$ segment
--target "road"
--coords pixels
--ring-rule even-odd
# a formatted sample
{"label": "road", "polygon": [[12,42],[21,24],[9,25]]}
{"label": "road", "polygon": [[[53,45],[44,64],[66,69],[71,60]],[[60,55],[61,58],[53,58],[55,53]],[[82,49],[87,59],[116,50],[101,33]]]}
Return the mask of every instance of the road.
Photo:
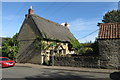
{"label": "road", "polygon": [[80,71],[79,69],[78,71],[76,70],[63,69],[49,68],[41,67],[37,68],[39,67],[24,66],[14,66],[16,67],[4,68],[2,70],[2,74],[3,80],[5,79],[6,80],[5,78],[12,80],[18,78],[24,80],[22,79],[26,80],[30,80],[41,79],[39,78],[43,79],[44,78],[54,80],[52,79],[57,80],[55,79],[60,80],[68,80],[66,79],[73,80],[111,80],[109,77],[110,74],[106,73],[92,72]]}

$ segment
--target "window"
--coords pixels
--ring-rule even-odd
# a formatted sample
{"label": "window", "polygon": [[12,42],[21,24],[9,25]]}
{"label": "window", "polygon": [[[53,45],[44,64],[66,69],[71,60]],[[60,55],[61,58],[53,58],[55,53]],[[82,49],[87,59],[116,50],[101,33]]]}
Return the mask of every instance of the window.
{"label": "window", "polygon": [[50,50],[50,54],[52,55],[53,54],[53,50]]}
{"label": "window", "polygon": [[63,45],[66,45],[66,43],[63,43]]}
{"label": "window", "polygon": [[59,50],[59,53],[62,53],[62,50]]}

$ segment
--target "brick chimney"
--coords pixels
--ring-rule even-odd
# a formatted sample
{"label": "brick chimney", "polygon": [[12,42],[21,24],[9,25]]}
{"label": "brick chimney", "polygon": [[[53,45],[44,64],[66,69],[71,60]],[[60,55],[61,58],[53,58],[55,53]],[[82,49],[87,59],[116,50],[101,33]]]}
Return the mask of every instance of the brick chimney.
{"label": "brick chimney", "polygon": [[28,9],[28,14],[34,14],[34,10],[33,10],[31,5],[29,11]]}

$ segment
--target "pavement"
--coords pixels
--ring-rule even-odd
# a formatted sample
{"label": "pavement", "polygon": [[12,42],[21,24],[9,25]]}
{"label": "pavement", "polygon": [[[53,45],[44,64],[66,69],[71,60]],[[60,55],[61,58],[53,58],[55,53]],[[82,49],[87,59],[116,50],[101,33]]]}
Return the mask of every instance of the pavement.
{"label": "pavement", "polygon": [[39,68],[50,69],[65,70],[72,71],[78,71],[87,72],[100,73],[104,73],[108,74],[116,72],[120,72],[120,70],[110,69],[105,69],[91,68],[87,68],[79,67],[75,67],[61,66],[48,66],[36,64],[26,63],[16,63],[16,66],[27,66],[35,68]]}

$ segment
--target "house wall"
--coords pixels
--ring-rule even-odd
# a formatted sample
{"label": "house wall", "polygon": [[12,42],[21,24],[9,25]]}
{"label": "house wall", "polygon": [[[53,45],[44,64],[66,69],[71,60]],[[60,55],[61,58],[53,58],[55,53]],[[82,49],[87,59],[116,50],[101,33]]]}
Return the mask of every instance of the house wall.
{"label": "house wall", "polygon": [[[55,53],[53,54],[52,55],[50,51],[54,49],[55,51],[55,48],[56,46],[51,47],[53,46],[50,47],[46,50],[41,52],[41,61],[42,59],[41,63],[45,62],[43,61],[45,60],[50,61],[50,56],[56,55],[60,54],[58,53],[53,52]],[[64,52],[61,54],[60,55],[64,56],[68,54],[69,54],[70,50],[69,52],[68,45],[68,43],[57,42],[56,45],[60,45],[61,46],[65,49],[65,54]],[[47,43],[47,47],[48,46],[54,42],[52,41],[43,41],[46,45]]]}
{"label": "house wall", "polygon": [[32,55],[30,56],[32,57],[25,62],[27,63],[40,64],[43,64],[43,60],[40,52],[39,51],[35,51],[34,53],[33,51],[33,55],[31,54],[28,56]]}
{"label": "house wall", "polygon": [[[70,53],[69,49],[68,48],[68,44],[70,43],[65,42],[67,43],[63,42],[65,43],[61,42],[54,42],[58,45],[59,44],[60,45],[66,50],[65,53],[65,55]],[[49,45],[53,43],[53,41],[42,41],[46,44]],[[55,45],[54,47],[51,47],[47,50],[51,50],[55,48]],[[63,55],[64,55],[64,54],[63,53]]]}
{"label": "house wall", "polygon": [[108,39],[104,40],[98,40],[99,46],[100,61],[100,63],[101,67],[105,68],[109,68],[120,69],[120,39]]}
{"label": "house wall", "polygon": [[18,39],[19,45],[19,49],[17,55],[17,62],[22,62],[20,61],[24,58],[22,57],[26,55],[24,54],[28,54],[27,53],[31,48],[31,46],[33,46],[34,41],[36,37],[36,35],[40,32],[37,31],[33,21],[29,18],[25,17],[27,18],[25,19],[19,33]]}
{"label": "house wall", "polygon": [[[50,54],[50,50],[52,50],[56,47],[51,48],[53,47],[51,47],[48,49],[44,51],[36,50],[36,48],[32,45],[34,45],[34,41],[31,46],[28,48],[27,48],[26,52],[24,52],[23,56],[20,58],[23,59],[19,62],[26,63],[31,63],[38,64],[42,64],[46,61],[45,60],[49,62],[50,60],[50,56],[53,56]],[[50,41],[46,42],[48,41],[43,41],[44,43],[50,45],[52,43],[54,43]],[[58,43],[56,44],[61,44],[62,45],[64,46],[62,47],[69,48],[67,47],[68,43],[65,44],[67,45],[63,45],[64,43]],[[65,55],[67,54],[63,54],[61,55]],[[66,51],[67,53],[67,48]]]}

